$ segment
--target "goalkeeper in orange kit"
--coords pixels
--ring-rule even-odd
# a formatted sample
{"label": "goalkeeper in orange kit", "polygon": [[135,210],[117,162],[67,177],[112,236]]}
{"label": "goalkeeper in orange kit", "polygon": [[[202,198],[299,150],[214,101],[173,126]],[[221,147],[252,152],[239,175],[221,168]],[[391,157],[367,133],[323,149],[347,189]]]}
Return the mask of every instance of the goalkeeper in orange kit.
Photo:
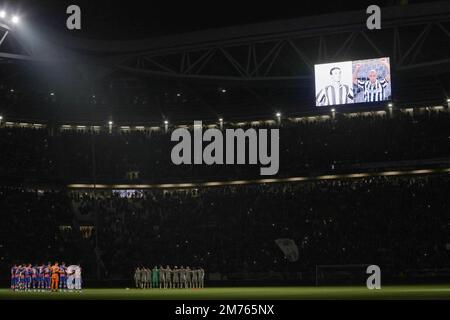
{"label": "goalkeeper in orange kit", "polygon": [[60,269],[57,261],[55,263],[51,268],[51,291],[57,291],[59,287],[59,283]]}

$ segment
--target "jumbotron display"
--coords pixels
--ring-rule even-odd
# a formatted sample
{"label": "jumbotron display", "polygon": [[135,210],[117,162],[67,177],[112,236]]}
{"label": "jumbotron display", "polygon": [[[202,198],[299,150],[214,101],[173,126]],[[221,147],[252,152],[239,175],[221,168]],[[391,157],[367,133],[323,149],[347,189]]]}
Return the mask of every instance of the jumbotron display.
{"label": "jumbotron display", "polygon": [[315,85],[316,107],[328,106],[386,101],[391,100],[391,84],[390,65],[388,57],[381,58],[320,64],[315,65]]}

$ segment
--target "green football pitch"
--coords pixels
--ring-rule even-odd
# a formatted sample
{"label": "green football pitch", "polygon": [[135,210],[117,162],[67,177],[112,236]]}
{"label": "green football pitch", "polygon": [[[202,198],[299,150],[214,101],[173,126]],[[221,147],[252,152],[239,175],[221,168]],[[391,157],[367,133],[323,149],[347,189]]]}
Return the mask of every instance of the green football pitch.
{"label": "green football pitch", "polygon": [[276,299],[290,300],[307,299],[450,299],[450,285],[405,285],[401,286],[385,286],[378,290],[369,290],[364,287],[270,287],[221,287],[198,289],[150,289],[144,290],[120,288],[114,289],[86,289],[81,292],[14,292],[9,289],[0,289],[0,300],[13,299],[71,299],[104,300],[179,300],[209,300],[246,299],[253,300]]}

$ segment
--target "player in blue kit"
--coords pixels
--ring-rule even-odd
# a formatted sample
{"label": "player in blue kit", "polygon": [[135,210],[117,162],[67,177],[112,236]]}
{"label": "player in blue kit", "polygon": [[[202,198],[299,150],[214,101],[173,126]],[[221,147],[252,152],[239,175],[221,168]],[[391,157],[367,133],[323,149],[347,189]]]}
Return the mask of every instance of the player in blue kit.
{"label": "player in blue kit", "polygon": [[36,265],[32,266],[32,288],[35,293],[38,290],[39,286],[39,279],[38,270],[38,266],[35,264]]}
{"label": "player in blue kit", "polygon": [[29,264],[25,266],[24,271],[24,277],[25,279],[24,288],[26,291],[30,291],[31,287],[32,279],[32,266],[33,265]]}
{"label": "player in blue kit", "polygon": [[11,269],[11,289],[14,290],[15,290],[16,286],[16,275],[17,265],[14,265]]}
{"label": "player in blue kit", "polygon": [[50,290],[51,284],[51,265],[49,262],[48,265],[44,267],[44,289],[48,291]]}
{"label": "player in blue kit", "polygon": [[44,271],[45,265],[41,263],[37,268],[38,286],[38,291],[44,291],[45,286]]}
{"label": "player in blue kit", "polygon": [[21,290],[22,284],[21,280],[22,278],[22,269],[23,269],[22,265],[18,265],[15,274],[15,290]]}
{"label": "player in blue kit", "polygon": [[18,289],[20,290],[24,290],[25,288],[25,267],[24,265],[20,265],[17,272],[18,276]]}
{"label": "player in blue kit", "polygon": [[60,291],[64,291],[65,292],[67,288],[67,268],[64,261],[59,268],[60,277],[59,280],[59,287]]}

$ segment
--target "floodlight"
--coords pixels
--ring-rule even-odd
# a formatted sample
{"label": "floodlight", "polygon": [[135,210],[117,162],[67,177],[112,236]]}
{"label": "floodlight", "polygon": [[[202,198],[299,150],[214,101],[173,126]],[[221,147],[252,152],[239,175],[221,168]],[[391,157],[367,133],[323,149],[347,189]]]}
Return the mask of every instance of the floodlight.
{"label": "floodlight", "polygon": [[11,19],[12,23],[17,24],[20,22],[20,18],[18,16],[14,15]]}
{"label": "floodlight", "polygon": [[3,10],[1,10],[0,13],[0,18],[5,18],[6,16],[6,12]]}

